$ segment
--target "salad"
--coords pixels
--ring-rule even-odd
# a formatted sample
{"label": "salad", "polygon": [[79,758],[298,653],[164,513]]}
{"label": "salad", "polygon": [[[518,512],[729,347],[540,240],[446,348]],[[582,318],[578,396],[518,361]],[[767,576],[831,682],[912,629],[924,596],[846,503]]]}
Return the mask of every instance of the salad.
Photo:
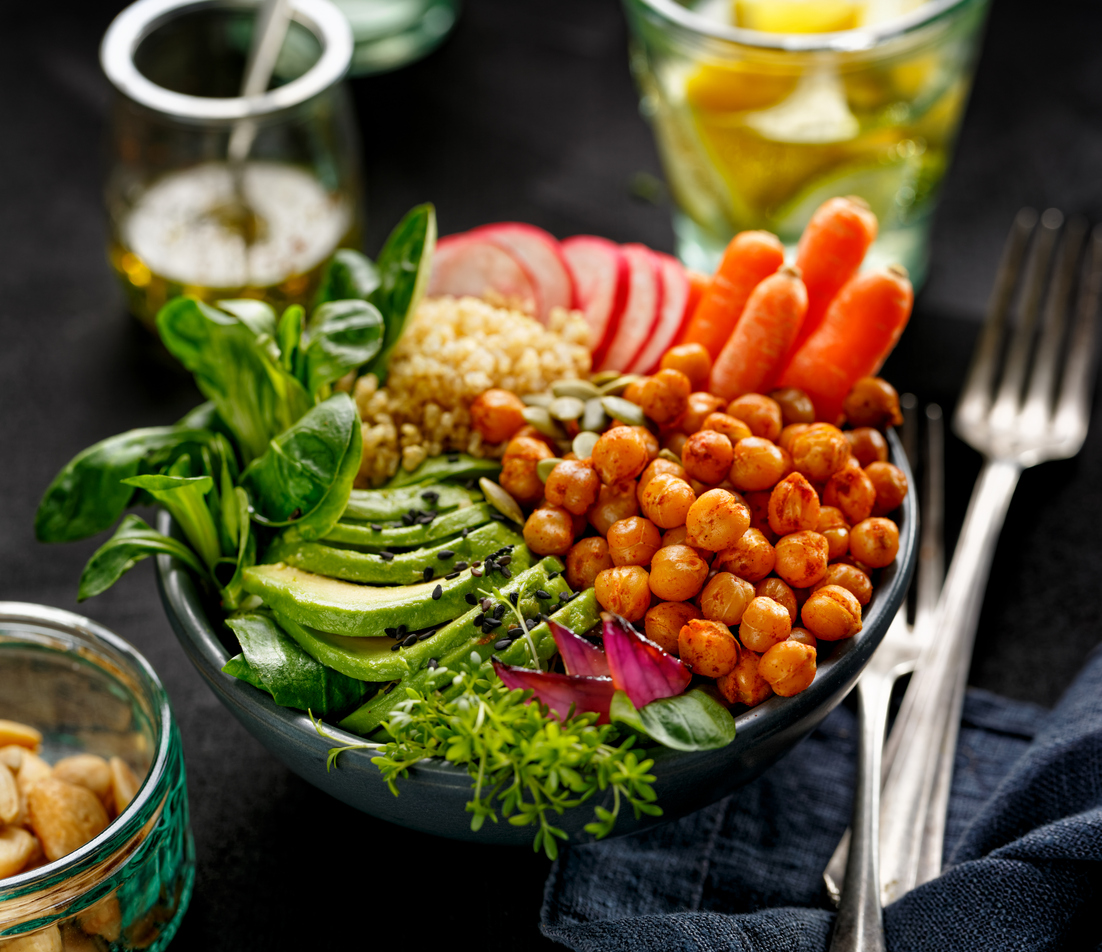
{"label": "salad", "polygon": [[[875,374],[905,325],[913,299],[905,273],[896,268],[858,273],[877,223],[859,200],[828,201],[813,218],[792,267],[776,239],[758,232],[735,237],[715,275],[705,278],[644,247],[582,236],[561,243],[531,226],[505,223],[437,241],[433,207],[416,207],[394,229],[375,263],[350,250],[334,255],[313,309],[290,307],[279,316],[261,302],[172,299],[156,317],[159,335],[209,399],[176,424],[123,433],[80,452],[47,488],[35,520],[40,541],[76,540],[119,525],[84,568],[78,597],[100,594],[143,557],[167,553],[186,565],[219,600],[235,653],[223,670],[289,706],[362,736],[391,789],[418,761],[439,756],[470,770],[472,829],[499,818],[536,828],[534,846],[553,857],[564,834],[553,817],[611,790],[586,830],[599,837],[612,831],[621,808],[659,816],[648,749],[703,750],[725,746],[735,737],[734,709],[802,691],[813,681],[819,645],[857,633],[877,573],[895,558],[899,533],[890,517],[907,491],[904,475],[888,462],[883,429],[898,422],[898,398]],[[157,503],[172,515],[179,533],[163,536],[127,508]],[[390,461],[380,465],[380,445],[393,434]],[[589,348],[578,348],[578,322],[588,331]]]}

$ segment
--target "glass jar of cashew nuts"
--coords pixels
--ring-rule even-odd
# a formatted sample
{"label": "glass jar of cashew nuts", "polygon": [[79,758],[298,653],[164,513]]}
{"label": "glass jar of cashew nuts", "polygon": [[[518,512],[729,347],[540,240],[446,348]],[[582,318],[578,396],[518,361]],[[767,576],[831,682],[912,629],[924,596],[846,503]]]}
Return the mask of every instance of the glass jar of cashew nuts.
{"label": "glass jar of cashew nuts", "polygon": [[36,605],[0,601],[0,952],[31,952],[161,950],[169,944],[189,903],[194,877],[194,848],[190,832],[181,741],[164,688],[148,663],[130,645],[100,625],[72,613]]}

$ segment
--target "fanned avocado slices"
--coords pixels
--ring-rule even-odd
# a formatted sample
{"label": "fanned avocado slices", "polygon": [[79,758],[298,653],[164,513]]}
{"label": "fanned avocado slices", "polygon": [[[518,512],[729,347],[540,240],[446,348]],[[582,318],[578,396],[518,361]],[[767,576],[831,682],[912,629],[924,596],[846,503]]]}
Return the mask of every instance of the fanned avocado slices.
{"label": "fanned avocado slices", "polygon": [[399,550],[417,548],[461,533],[463,529],[471,530],[492,521],[495,510],[486,503],[480,503],[440,515],[414,525],[389,527],[340,522],[323,537],[322,542],[338,544],[368,551]]}

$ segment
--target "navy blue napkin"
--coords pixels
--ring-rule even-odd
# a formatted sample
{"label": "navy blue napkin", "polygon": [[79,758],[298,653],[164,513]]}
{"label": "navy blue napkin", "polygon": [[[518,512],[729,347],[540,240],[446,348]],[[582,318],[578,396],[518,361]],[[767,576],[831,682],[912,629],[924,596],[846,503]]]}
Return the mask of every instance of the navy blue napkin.
{"label": "navy blue napkin", "polygon": [[[553,867],[546,888],[540,928],[550,938],[575,950],[788,952],[827,949],[834,917],[820,875],[850,819],[855,750],[854,714],[841,706],[809,737],[759,779],[720,802],[687,817],[640,834],[565,850]],[[1051,711],[976,690],[968,691],[955,763],[943,875],[911,892],[885,910],[885,926],[890,952],[918,950],[1061,950],[1101,948],[1102,932],[1102,649],[1096,649],[1057,707]]]}

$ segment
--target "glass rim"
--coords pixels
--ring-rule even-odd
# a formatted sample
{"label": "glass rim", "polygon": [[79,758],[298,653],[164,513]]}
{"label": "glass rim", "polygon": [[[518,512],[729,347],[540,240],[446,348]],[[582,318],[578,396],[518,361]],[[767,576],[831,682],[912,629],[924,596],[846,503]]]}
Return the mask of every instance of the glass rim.
{"label": "glass rim", "polygon": [[810,53],[821,52],[835,53],[865,51],[915,31],[961,7],[984,2],[986,0],[928,0],[915,10],[879,24],[832,32],[799,34],[774,33],[727,25],[710,20],[672,0],[623,0],[627,3],[647,8],[657,16],[685,31],[701,37],[769,51]]}
{"label": "glass rim", "polygon": [[317,62],[301,76],[284,85],[255,96],[203,97],[171,91],[149,80],[136,67],[134,57],[139,45],[156,30],[177,17],[208,8],[255,10],[263,0],[138,0],[120,12],[108,27],[100,47],[101,68],[117,90],[132,100],[154,111],[180,119],[214,122],[230,122],[265,117],[297,106],[315,97],[340,81],[350,66],[354,45],[351,29],[346,18],[330,0],[289,0],[293,20],[313,33],[323,48]]}
{"label": "glass rim", "polygon": [[[162,683],[149,662],[129,643],[102,625],[76,613],[37,604],[0,601],[0,629],[27,626],[25,643],[59,651],[72,651],[74,645],[95,649],[99,660],[124,669],[148,694],[149,712],[156,732],[155,755],[137,793],[123,811],[99,834],[77,849],[54,861],[0,880],[0,911],[5,903],[63,883],[73,875],[102,862],[104,852],[116,852],[140,834],[150,818],[159,812],[164,793],[160,788],[172,760],[173,720],[169,699]],[[108,674],[109,668],[99,666]]]}

